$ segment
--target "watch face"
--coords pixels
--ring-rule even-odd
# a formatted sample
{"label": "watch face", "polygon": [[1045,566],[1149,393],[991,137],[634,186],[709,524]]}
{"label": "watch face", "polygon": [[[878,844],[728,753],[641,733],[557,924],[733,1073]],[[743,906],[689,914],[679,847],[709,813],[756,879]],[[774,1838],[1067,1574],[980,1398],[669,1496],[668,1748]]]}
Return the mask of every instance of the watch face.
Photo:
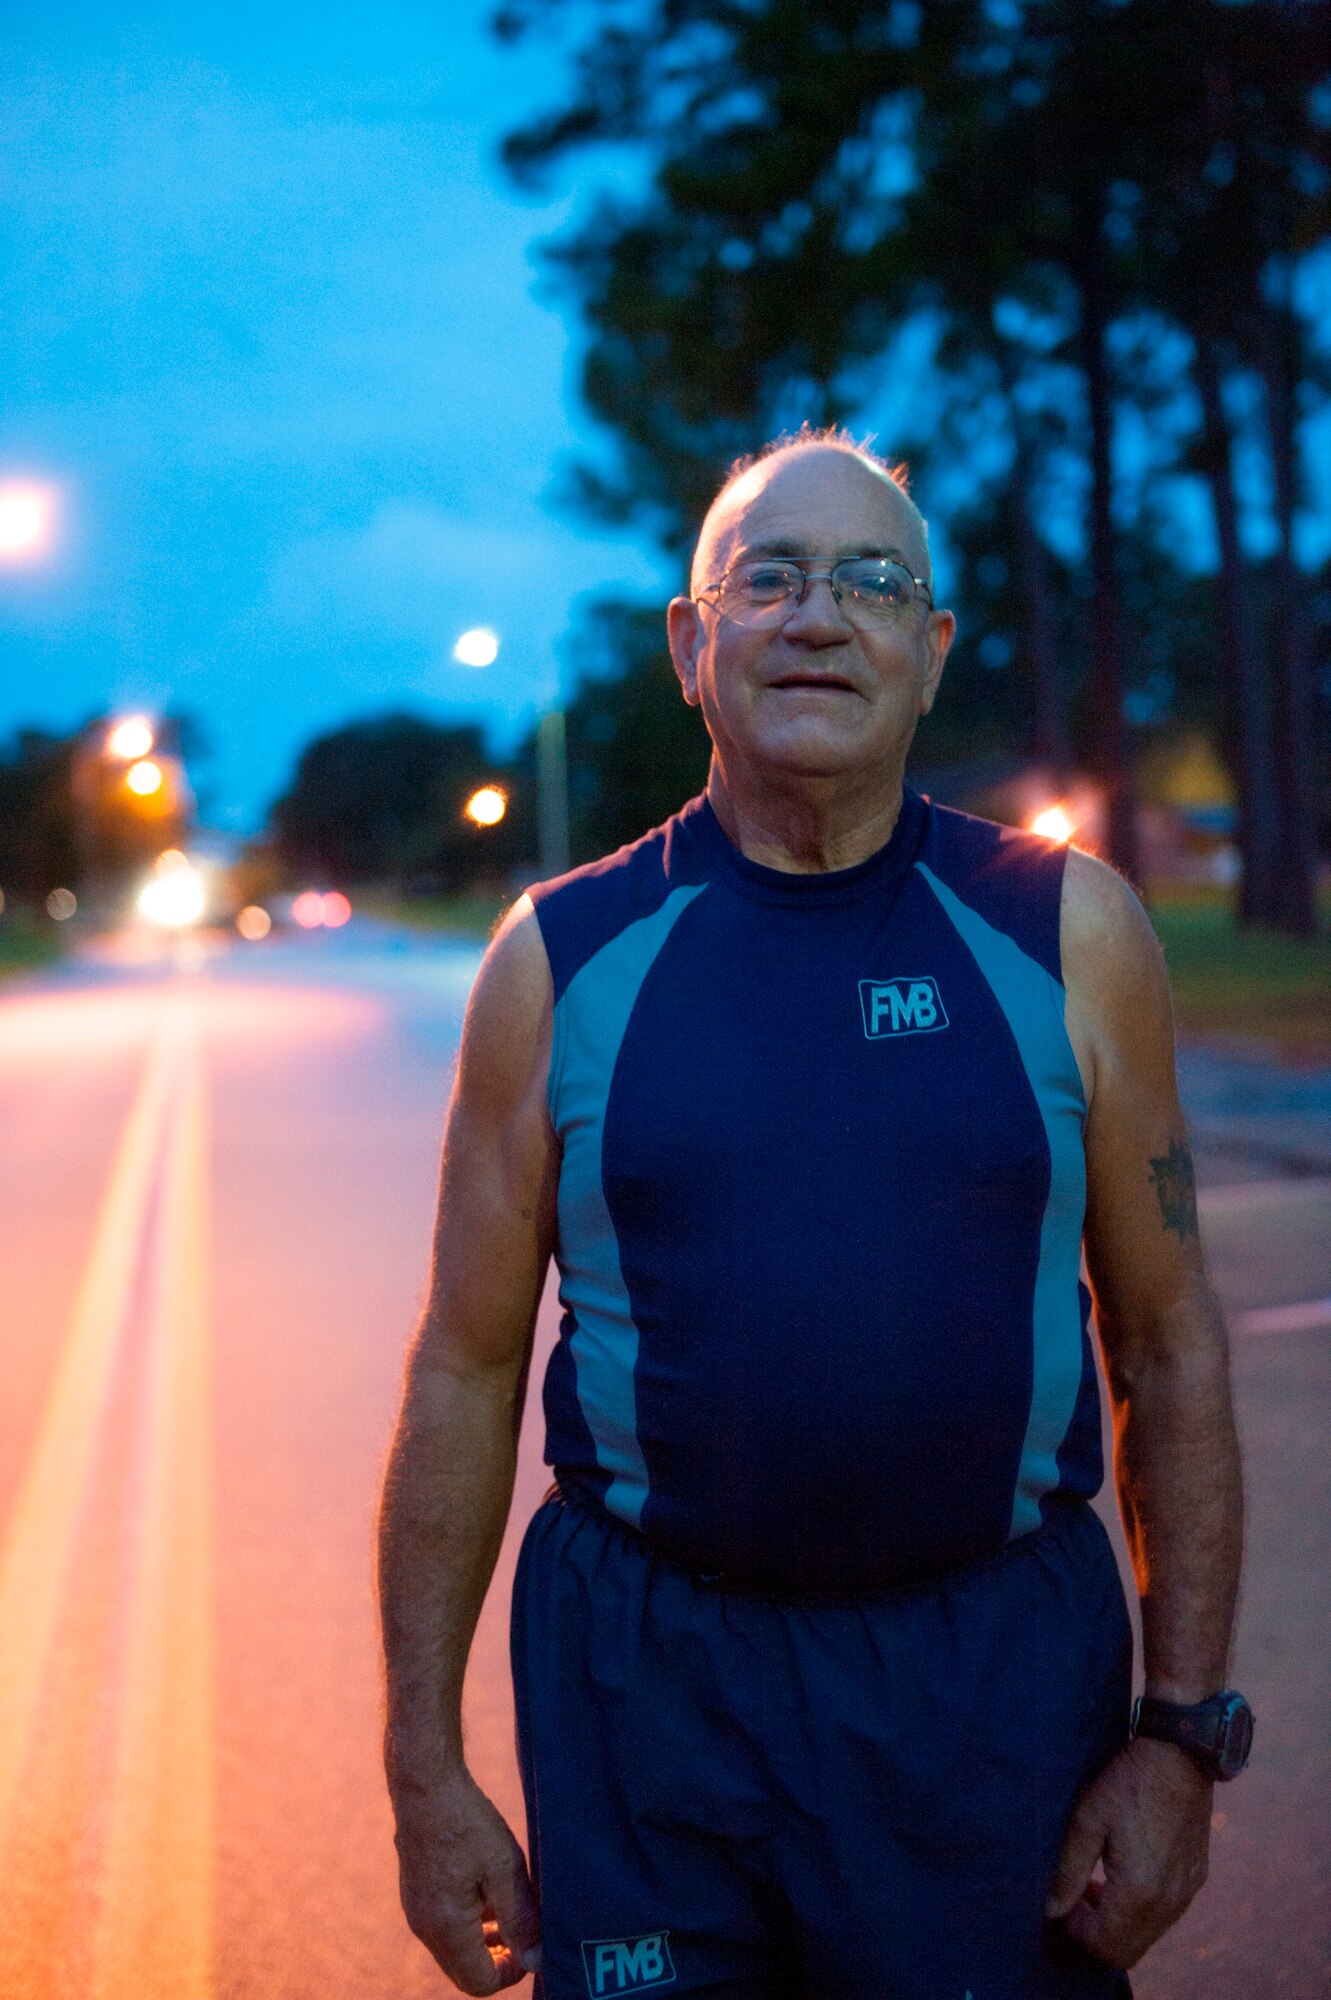
{"label": "watch face", "polygon": [[1254,1720],[1251,1708],[1242,1696],[1235,1696],[1229,1705],[1223,1718],[1220,1739],[1217,1749],[1218,1759],[1222,1773],[1226,1778],[1235,1776],[1245,1768],[1250,1753],[1254,1730]]}

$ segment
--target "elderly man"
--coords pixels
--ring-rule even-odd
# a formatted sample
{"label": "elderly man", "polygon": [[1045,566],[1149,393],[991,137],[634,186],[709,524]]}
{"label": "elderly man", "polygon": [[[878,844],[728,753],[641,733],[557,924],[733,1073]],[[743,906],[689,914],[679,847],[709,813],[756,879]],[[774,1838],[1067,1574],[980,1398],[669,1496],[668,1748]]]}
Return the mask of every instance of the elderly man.
{"label": "elderly man", "polygon": [[[803,434],[732,474],[702,528],[690,594],[669,606],[670,647],[686,701],[700,706],[715,748],[706,793],[635,845],[524,896],[493,941],[471,1000],[447,1128],[432,1293],[412,1354],[383,1510],[382,1590],[389,1690],[387,1756],[408,1921],[463,1991],[482,1995],[534,1971],[548,2000],[669,1988],[729,2000],[1089,2000],[1128,1993],[1127,1968],[1183,1910],[1204,1878],[1213,1781],[1242,1767],[1252,1717],[1225,1681],[1241,1539],[1240,1479],[1221,1318],[1203,1271],[1162,959],[1140,905],[1119,876],[1085,854],[933,806],[902,782],[913,731],[934,702],[955,621],[933,605],[925,526],[892,470],[842,434]],[[465,1659],[507,1517],[534,1316],[552,1254],[565,1315],[544,1387],[554,1490],[529,1527],[514,1591],[513,1657],[532,1864],[467,1773],[459,1714]],[[1142,1601],[1146,1700],[1129,1734],[1130,1630],[1109,1541],[1089,1503],[1103,1476],[1083,1244],[1115,1419],[1117,1479]]]}

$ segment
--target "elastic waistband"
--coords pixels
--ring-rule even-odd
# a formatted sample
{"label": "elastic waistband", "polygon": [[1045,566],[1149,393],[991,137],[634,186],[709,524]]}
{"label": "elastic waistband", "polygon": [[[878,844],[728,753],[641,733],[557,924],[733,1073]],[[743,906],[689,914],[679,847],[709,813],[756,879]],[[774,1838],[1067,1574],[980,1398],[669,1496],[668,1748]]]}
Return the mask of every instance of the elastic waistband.
{"label": "elastic waistband", "polygon": [[1035,1530],[956,1566],[910,1581],[851,1587],[809,1588],[758,1583],[726,1573],[698,1571],[661,1548],[653,1539],[607,1511],[581,1489],[556,1477],[541,1504],[561,1504],[622,1544],[706,1591],[785,1606],[850,1606],[868,1603],[902,1601],[927,1595],[1006,1566],[1038,1556],[1050,1540],[1094,1514],[1087,1500],[1050,1496],[1048,1515]]}

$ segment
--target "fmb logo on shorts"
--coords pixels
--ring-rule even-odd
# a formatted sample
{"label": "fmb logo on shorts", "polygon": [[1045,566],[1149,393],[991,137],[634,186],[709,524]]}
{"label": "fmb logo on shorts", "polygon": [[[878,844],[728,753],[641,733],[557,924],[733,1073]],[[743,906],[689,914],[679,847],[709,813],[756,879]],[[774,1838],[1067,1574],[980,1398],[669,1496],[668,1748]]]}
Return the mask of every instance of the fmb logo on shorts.
{"label": "fmb logo on shorts", "polygon": [[860,980],[859,989],[865,1036],[871,1039],[941,1030],[949,1025],[936,981],[930,976],[902,977],[884,981]]}
{"label": "fmb logo on shorts", "polygon": [[591,2000],[601,2000],[601,1996],[636,1992],[672,1983],[676,1976],[669,1949],[667,1930],[632,1938],[583,1941],[581,1946]]}

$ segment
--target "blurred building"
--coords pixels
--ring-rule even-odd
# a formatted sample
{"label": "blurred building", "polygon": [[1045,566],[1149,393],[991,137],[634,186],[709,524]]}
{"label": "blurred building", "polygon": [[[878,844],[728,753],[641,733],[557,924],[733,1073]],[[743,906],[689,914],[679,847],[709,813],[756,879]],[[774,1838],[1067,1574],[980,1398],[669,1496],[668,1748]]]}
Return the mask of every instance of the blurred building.
{"label": "blurred building", "polygon": [[[1138,834],[1142,885],[1232,885],[1239,871],[1233,786],[1210,739],[1199,730],[1158,738],[1144,750],[1138,765]],[[1103,839],[1102,794],[1094,779],[1081,772],[1062,776],[1052,767],[1015,756],[910,772],[911,783],[938,803],[1014,826],[1030,827],[1053,806],[1061,807],[1073,829],[1075,843],[1093,853],[1101,850]]]}

